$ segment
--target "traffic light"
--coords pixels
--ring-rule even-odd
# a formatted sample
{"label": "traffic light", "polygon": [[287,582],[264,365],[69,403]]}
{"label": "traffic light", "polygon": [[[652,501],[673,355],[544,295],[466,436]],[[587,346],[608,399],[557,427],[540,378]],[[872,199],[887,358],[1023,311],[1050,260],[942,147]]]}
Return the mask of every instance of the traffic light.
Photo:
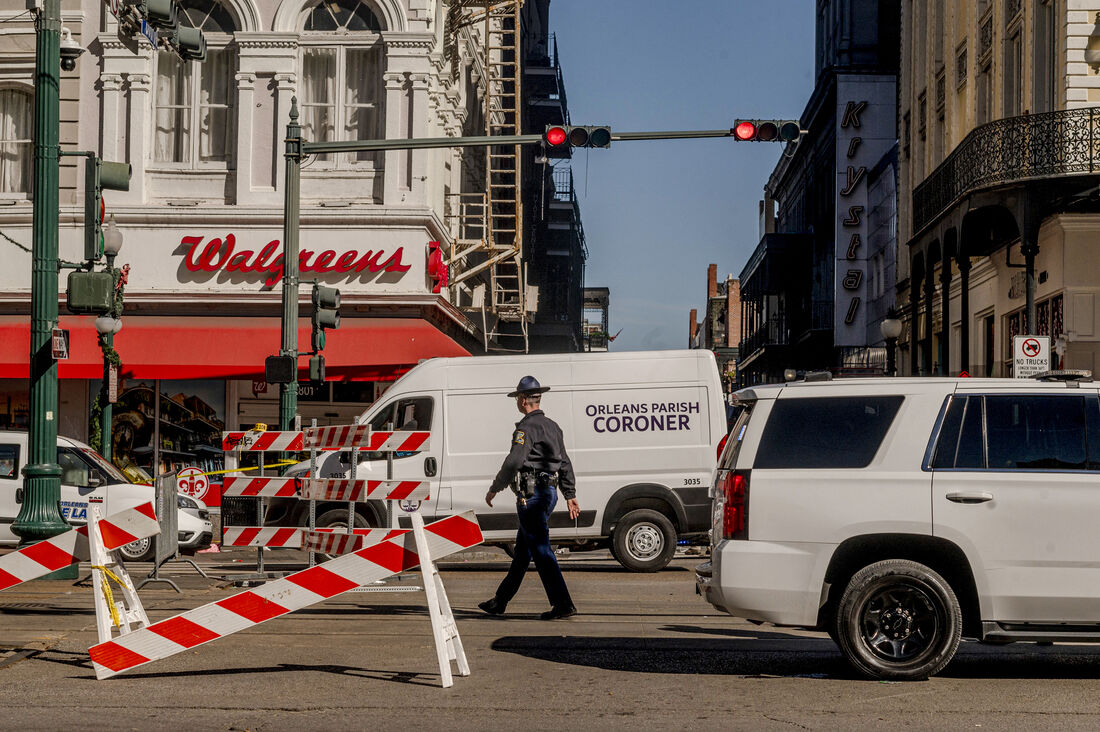
{"label": "traffic light", "polygon": [[201,30],[191,27],[179,26],[175,35],[174,44],[181,58],[200,62],[205,61],[207,52],[205,39]]}
{"label": "traffic light", "polygon": [[436,294],[440,293],[442,288],[447,286],[448,282],[448,267],[444,263],[439,241],[431,241],[429,244],[427,270],[432,289],[432,293]]}
{"label": "traffic light", "polygon": [[735,124],[731,131],[732,135],[739,141],[783,142],[797,142],[802,134],[801,126],[797,120],[736,120]]}
{"label": "traffic light", "polygon": [[329,328],[335,329],[339,327],[340,318],[338,310],[340,305],[340,292],[335,288],[327,287],[314,283],[312,293],[312,335],[311,339],[312,351],[317,352],[323,350],[325,346],[325,336],[324,329]]}
{"label": "traffic light", "polygon": [[103,253],[102,225],[105,217],[105,206],[102,196],[103,189],[128,191],[131,174],[131,164],[105,161],[95,158],[88,158],[85,165],[85,239],[84,256],[85,260],[98,261]]}
{"label": "traffic light", "polygon": [[562,150],[568,148],[584,147],[591,148],[609,148],[611,141],[611,131],[609,126],[583,126],[554,125],[546,127],[543,140],[548,150]]}
{"label": "traffic light", "polygon": [[113,273],[106,271],[87,271],[79,270],[70,273],[67,280],[66,298],[69,311],[76,314],[105,314],[111,311],[114,300],[115,283]]}
{"label": "traffic light", "polygon": [[309,358],[309,380],[315,382],[325,382],[325,359],[323,355],[318,354]]}
{"label": "traffic light", "polygon": [[157,31],[166,32],[170,35],[175,33],[178,25],[178,7],[175,0],[145,0],[142,4],[142,15]]}

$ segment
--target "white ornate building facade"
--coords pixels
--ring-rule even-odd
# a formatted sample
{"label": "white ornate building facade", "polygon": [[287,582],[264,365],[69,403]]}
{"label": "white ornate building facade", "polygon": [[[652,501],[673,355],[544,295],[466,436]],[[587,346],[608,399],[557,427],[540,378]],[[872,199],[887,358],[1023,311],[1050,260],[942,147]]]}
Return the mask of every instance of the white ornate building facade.
{"label": "white ornate building facade", "polygon": [[[63,24],[88,51],[61,80],[61,146],[133,166],[129,191],[105,191],[104,198],[125,239],[117,264],[130,264],[122,329],[115,339],[127,385],[163,383],[158,392],[211,403],[225,426],[275,420],[278,390],[263,383],[263,356],[278,352],[285,133],[294,97],[307,141],[484,135],[484,74],[477,50],[477,25],[449,29],[447,2],[434,0],[187,0],[183,23],[203,29],[209,49],[205,63],[185,62],[146,43],[120,40],[106,3],[63,3]],[[301,176],[301,276],[342,290],[342,327],[328,336],[328,383],[303,386],[302,415],[332,422],[351,417],[399,375],[426,357],[484,352],[482,327],[449,301],[447,289],[435,294],[427,271],[428,243],[453,239],[447,216],[450,197],[476,188],[480,173],[464,167],[460,150],[440,149],[314,156],[306,161]],[[0,0],[0,314],[0,429],[24,426],[29,329],[34,38],[33,20],[21,0]],[[87,413],[103,363],[91,319],[63,314],[60,325],[71,332],[70,359],[61,363],[61,433],[87,438]],[[76,263],[83,255],[83,162],[79,157],[62,159],[60,258]],[[303,286],[299,343],[309,349],[308,284]],[[185,452],[184,439],[170,448]],[[64,298],[65,272],[58,279]]]}

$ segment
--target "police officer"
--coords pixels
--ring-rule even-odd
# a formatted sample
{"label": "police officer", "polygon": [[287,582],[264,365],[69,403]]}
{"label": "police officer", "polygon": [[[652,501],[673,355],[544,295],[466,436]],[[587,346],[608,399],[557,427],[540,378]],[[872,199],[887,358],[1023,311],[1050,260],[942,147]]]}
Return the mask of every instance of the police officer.
{"label": "police officer", "polygon": [[518,591],[530,561],[534,561],[551,606],[550,610],[541,614],[541,619],[550,620],[572,616],[576,611],[549,541],[548,521],[557,501],[556,488],[560,487],[562,494],[567,500],[570,519],[576,519],[580,512],[575,493],[575,476],[565,448],[561,428],[540,410],[541,394],[547,391],[533,376],[525,376],[508,396],[516,399],[518,410],[525,415],[517,425],[512,437],[511,449],[486,496],[486,503],[491,506],[495,496],[506,487],[512,486],[517,495],[517,510],[519,525],[512,563],[493,598],[479,604],[480,608],[492,615],[503,614],[508,603]]}

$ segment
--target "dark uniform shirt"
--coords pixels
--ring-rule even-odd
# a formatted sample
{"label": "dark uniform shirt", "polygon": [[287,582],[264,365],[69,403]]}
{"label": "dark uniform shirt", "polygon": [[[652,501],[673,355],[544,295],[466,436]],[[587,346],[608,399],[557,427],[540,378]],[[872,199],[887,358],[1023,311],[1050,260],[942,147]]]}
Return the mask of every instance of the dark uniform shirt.
{"label": "dark uniform shirt", "polygon": [[517,425],[512,437],[511,449],[493,482],[490,490],[495,493],[509,487],[519,470],[535,470],[558,476],[561,493],[567,500],[575,497],[575,475],[564,445],[563,433],[558,425],[540,410],[534,410],[526,415]]}

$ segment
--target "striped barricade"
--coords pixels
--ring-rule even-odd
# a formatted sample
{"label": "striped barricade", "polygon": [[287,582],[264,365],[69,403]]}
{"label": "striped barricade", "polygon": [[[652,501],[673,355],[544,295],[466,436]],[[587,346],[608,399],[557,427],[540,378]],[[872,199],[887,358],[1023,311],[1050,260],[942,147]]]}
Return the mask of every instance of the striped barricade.
{"label": "striped barricade", "polygon": [[430,449],[430,431],[372,431],[369,425],[345,425],[307,428],[304,432],[305,447],[320,450],[339,450],[356,449],[368,451],[391,452],[408,452]]}
{"label": "striped barricade", "polygon": [[256,527],[232,526],[223,528],[222,543],[224,547],[271,547],[295,549],[302,549],[302,529],[290,527]]}
{"label": "striped barricade", "polygon": [[301,498],[307,500],[343,501],[348,502],[363,502],[369,500],[427,500],[430,496],[430,483],[426,481],[323,479],[303,479],[302,484]]}
{"label": "striped barricade", "polygon": [[232,497],[298,497],[298,482],[297,478],[279,477],[248,477],[230,476],[223,479],[222,495]]}
{"label": "striped barricade", "polygon": [[[82,561],[89,561],[91,557],[88,538],[88,526],[82,526],[41,541],[9,554],[0,557],[0,591]],[[111,551],[137,540],[157,535],[160,531],[152,502],[119,512],[98,521],[99,532],[106,550]]]}
{"label": "striped barricade", "polygon": [[231,431],[222,433],[222,450],[227,451],[301,451],[305,449],[303,433],[299,431],[265,431],[254,430],[250,431]]}
{"label": "striped barricade", "polygon": [[348,553],[398,536],[405,530],[380,528],[370,529],[354,529],[350,535],[342,528],[324,528],[311,531],[307,530],[302,531],[302,548],[329,555],[342,554]]}
{"label": "striped barricade", "polygon": [[[162,659],[336,596],[360,586],[418,566],[421,561],[420,550],[429,555],[423,559],[446,556],[482,543],[482,535],[473,513],[469,511],[399,533],[391,538],[310,568],[159,622],[88,649],[98,679],[104,679],[156,660]],[[468,667],[463,653],[459,673],[468,673]],[[450,686],[449,662],[443,685]]]}

